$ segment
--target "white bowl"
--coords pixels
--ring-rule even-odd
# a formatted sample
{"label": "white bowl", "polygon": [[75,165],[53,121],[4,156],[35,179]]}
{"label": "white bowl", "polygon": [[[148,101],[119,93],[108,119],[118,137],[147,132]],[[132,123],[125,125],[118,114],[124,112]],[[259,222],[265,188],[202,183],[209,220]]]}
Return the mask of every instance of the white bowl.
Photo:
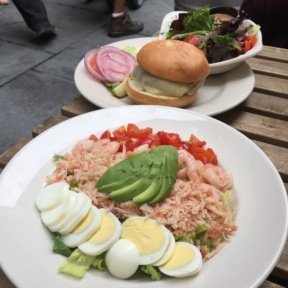
{"label": "white bowl", "polygon": [[[260,30],[259,30],[256,36],[257,37],[257,41],[253,48],[248,51],[244,54],[240,55],[237,57],[227,60],[211,64],[209,64],[210,68],[210,74],[217,74],[221,73],[226,72],[235,68],[245,61],[247,59],[254,56],[259,53],[262,49],[263,45],[262,40],[262,34]],[[188,13],[185,11],[172,11],[164,16],[161,26],[160,30],[159,39],[166,39],[166,33],[169,31],[171,23],[178,18],[179,13]],[[242,24],[245,28],[246,27],[252,24],[256,26],[256,25],[253,21],[246,19],[245,19]]]}

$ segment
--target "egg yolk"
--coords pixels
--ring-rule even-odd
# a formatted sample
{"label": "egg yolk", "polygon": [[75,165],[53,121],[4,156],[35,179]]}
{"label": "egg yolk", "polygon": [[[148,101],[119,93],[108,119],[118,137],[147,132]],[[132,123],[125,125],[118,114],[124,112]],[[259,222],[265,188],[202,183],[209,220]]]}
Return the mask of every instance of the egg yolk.
{"label": "egg yolk", "polygon": [[161,267],[168,269],[175,269],[179,268],[184,267],[193,261],[193,259],[195,255],[192,249],[189,247],[182,245],[176,245],[175,248],[174,252],[172,256],[168,262],[164,265]]}
{"label": "egg yolk", "polygon": [[116,228],[116,224],[113,218],[106,212],[102,212],[102,221],[100,227],[97,231],[97,232],[92,235],[88,241],[89,242],[95,244],[100,244],[108,240],[114,233]]}
{"label": "egg yolk", "polygon": [[137,248],[140,254],[140,255],[144,255],[152,253],[159,250],[162,246],[165,241],[165,235],[163,230],[161,226],[156,221],[149,219],[140,219],[142,218],[134,219],[130,218],[129,220],[122,224],[122,232],[121,237],[132,242]]}
{"label": "egg yolk", "polygon": [[72,232],[72,234],[76,234],[80,233],[86,229],[90,224],[92,220],[93,216],[93,212],[91,208],[90,211],[88,213],[81,221]]}

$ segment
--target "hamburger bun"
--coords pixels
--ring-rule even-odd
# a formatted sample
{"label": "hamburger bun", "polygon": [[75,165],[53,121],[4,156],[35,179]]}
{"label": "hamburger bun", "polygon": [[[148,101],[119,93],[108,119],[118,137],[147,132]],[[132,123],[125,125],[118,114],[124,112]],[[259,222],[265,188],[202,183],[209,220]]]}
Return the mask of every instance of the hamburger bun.
{"label": "hamburger bun", "polygon": [[[167,95],[159,93],[155,94],[150,90],[146,89],[147,80],[144,80],[145,84],[142,85],[142,76],[137,78],[136,72],[134,73],[140,67],[136,67],[126,83],[127,94],[134,103],[141,104],[147,104],[162,105],[180,107],[184,107],[192,104],[194,101],[198,90],[203,84],[210,71],[208,62],[203,52],[198,48],[188,43],[178,40],[155,40],[144,45],[138,53],[137,58],[138,63],[144,73],[149,75],[149,82],[153,77],[158,80],[161,79],[162,82],[168,84],[175,83],[175,85],[187,85],[184,87],[191,87],[184,94],[174,95]],[[162,80],[167,81],[169,82],[163,82]]]}

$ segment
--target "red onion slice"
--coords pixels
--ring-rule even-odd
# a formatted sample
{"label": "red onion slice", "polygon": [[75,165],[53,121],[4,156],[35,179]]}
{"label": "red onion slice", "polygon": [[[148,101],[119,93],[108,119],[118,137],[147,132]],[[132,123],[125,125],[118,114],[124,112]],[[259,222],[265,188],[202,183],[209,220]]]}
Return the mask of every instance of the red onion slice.
{"label": "red onion slice", "polygon": [[127,76],[132,72],[137,62],[135,58],[130,54],[118,48],[111,46],[105,46],[99,49],[96,57],[99,68],[102,74],[109,82],[113,82],[124,81]]}
{"label": "red onion slice", "polygon": [[101,71],[97,62],[97,56],[99,49],[94,49],[90,51],[89,51],[85,54],[84,61],[85,67],[89,74],[97,80],[103,82],[109,82],[103,75]]}
{"label": "red onion slice", "polygon": [[110,70],[121,73],[125,73],[131,68],[125,63],[121,63],[117,61],[111,61],[110,55],[103,55],[102,59],[101,60],[101,69],[102,71],[106,70]]}

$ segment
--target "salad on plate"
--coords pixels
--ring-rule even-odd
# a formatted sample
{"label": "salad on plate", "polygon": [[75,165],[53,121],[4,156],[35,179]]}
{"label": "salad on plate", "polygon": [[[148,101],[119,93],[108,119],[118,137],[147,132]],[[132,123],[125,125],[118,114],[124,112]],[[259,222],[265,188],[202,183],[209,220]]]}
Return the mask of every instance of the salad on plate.
{"label": "salad on plate", "polygon": [[214,256],[233,235],[237,228],[234,222],[235,210],[231,203],[233,180],[231,174],[220,165],[213,149],[207,146],[205,141],[192,134],[184,141],[178,133],[163,131],[154,132],[151,127],[140,128],[136,124],[130,123],[113,130],[106,130],[100,135],[93,134],[75,144],[71,150],[62,155],[54,155],[55,169],[47,177],[46,184],[38,193],[35,202],[43,224],[53,233],[54,244],[53,251],[67,257],[59,268],[59,272],[81,279],[90,268],[108,272],[117,278],[124,279],[130,278],[138,271],[148,275],[153,280],[159,280],[163,277],[186,277],[198,274],[204,262]]}
{"label": "salad on plate", "polygon": [[[244,54],[253,48],[257,41],[257,34],[260,30],[260,26],[247,19],[244,16],[240,15],[227,21],[219,21],[215,16],[210,14],[210,10],[207,6],[203,8],[192,10],[188,12],[182,11],[175,11],[167,14],[163,20],[160,32],[160,39],[175,39],[185,41],[192,44],[203,50],[210,64],[216,63],[234,58]],[[247,26],[248,21],[252,22]]]}

